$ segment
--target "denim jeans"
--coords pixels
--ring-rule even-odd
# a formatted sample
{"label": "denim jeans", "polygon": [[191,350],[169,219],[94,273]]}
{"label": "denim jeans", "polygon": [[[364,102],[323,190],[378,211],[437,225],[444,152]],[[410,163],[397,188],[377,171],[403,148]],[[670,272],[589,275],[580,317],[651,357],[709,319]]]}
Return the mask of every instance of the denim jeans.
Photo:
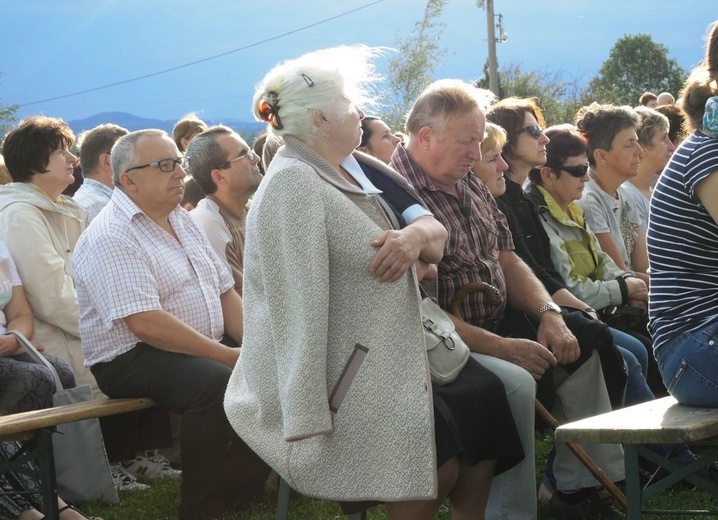
{"label": "denim jeans", "polygon": [[[639,364],[644,378],[646,378],[648,373],[648,352],[642,343],[634,337],[626,333],[614,328],[611,328],[611,332],[613,336],[616,346],[626,350],[633,354],[634,358]],[[631,364],[629,362],[629,372],[631,368]],[[628,362],[624,354],[624,360]]]}
{"label": "denim jeans", "polygon": [[693,406],[718,407],[718,321],[714,321],[697,330],[683,333],[663,343],[654,351],[664,383],[669,391],[680,403]]}

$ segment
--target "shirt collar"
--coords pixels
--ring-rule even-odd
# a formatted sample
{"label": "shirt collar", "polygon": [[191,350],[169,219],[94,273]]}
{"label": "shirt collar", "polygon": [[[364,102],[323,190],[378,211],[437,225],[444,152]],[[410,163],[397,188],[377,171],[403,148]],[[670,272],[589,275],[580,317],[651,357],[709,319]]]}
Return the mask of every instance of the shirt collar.
{"label": "shirt collar", "polygon": [[339,164],[360,184],[363,191],[367,194],[380,194],[383,192],[376,188],[366,176],[356,158],[350,155]]}
{"label": "shirt collar", "polygon": [[87,185],[88,187],[106,194],[111,194],[114,190],[110,187],[103,183],[92,178],[86,177],[83,182],[83,185]]}
{"label": "shirt collar", "polygon": [[[121,189],[114,189],[113,192],[111,201],[115,204],[126,222],[130,222],[136,215],[143,215],[150,219],[138,205]],[[169,216],[172,222],[174,216],[179,213],[182,209],[178,203]]]}

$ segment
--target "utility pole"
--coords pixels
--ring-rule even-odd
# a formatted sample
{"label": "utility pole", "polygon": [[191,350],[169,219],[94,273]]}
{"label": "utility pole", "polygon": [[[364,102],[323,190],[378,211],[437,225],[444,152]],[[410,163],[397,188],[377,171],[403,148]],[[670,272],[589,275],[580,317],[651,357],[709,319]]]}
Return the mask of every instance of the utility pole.
{"label": "utility pole", "polygon": [[498,75],[498,68],[496,52],[496,41],[494,19],[494,9],[493,0],[487,0],[486,3],[487,23],[488,45],[488,56],[489,84],[490,90],[497,96],[499,96]]}
{"label": "utility pole", "polygon": [[[496,52],[496,43],[499,42],[503,43],[507,38],[506,33],[503,27],[503,15],[499,13],[498,17],[499,21],[495,24],[494,4],[494,0],[476,0],[477,7],[482,8],[486,7],[487,21],[488,51],[489,86],[491,91],[497,96],[499,95],[498,76],[498,66]],[[499,38],[496,37],[496,28],[499,28]]]}

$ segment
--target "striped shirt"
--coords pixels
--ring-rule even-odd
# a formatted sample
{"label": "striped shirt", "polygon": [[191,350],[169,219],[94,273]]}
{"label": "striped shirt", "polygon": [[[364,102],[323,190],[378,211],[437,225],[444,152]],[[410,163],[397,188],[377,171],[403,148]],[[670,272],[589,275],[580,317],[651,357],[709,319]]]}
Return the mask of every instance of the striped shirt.
{"label": "striped shirt", "polygon": [[684,332],[698,329],[718,319],[718,225],[695,196],[696,185],[718,170],[718,139],[711,139],[697,131],[681,144],[659,179],[651,200],[648,234],[648,248],[651,274],[650,303],[650,327],[656,347],[675,336]]}
{"label": "striped shirt", "polygon": [[463,300],[461,310],[463,318],[474,325],[481,325],[483,321],[501,318],[505,309],[506,293],[506,283],[499,261],[499,251],[515,249],[505,215],[501,213],[486,186],[471,173],[457,183],[458,197],[445,191],[421,170],[409,157],[401,143],[392,155],[391,166],[410,181],[435,217],[448,231],[448,239],[442,259],[438,266],[438,302],[443,309],[450,310],[455,293],[462,287],[472,282],[483,281],[496,287],[502,295],[502,305],[494,305],[480,292],[473,292]]}

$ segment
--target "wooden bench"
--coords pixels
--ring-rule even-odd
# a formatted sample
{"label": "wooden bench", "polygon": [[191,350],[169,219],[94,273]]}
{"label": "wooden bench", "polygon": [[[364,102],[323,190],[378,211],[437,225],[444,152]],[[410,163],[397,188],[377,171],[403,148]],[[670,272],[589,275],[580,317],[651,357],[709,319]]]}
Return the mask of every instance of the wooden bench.
{"label": "wooden bench", "polygon": [[[684,479],[718,497],[718,487],[694,474],[718,460],[718,408],[700,408],[681,405],[671,396],[559,426],[556,432],[556,440],[564,442],[623,444],[626,474],[626,491],[628,502],[628,520],[639,520],[642,514],[675,514],[675,511],[643,509],[643,502],[677,482]],[[681,467],[642,446],[652,444],[682,444],[714,446],[687,466]],[[639,481],[639,455],[666,469],[670,474],[656,483],[649,482],[643,489]],[[714,511],[686,511],[679,514],[705,515],[718,513]]]}
{"label": "wooden bench", "polygon": [[53,448],[51,436],[56,426],[86,419],[103,417],[151,408],[158,405],[150,398],[128,398],[126,399],[99,399],[51,408],[26,412],[0,417],[0,441],[23,440],[33,440],[34,447],[27,453],[14,461],[0,461],[0,474],[10,471],[21,471],[28,474],[27,468],[23,467],[28,458],[36,459],[40,471],[38,476],[42,484],[42,495],[46,519],[51,520],[59,520]]}

